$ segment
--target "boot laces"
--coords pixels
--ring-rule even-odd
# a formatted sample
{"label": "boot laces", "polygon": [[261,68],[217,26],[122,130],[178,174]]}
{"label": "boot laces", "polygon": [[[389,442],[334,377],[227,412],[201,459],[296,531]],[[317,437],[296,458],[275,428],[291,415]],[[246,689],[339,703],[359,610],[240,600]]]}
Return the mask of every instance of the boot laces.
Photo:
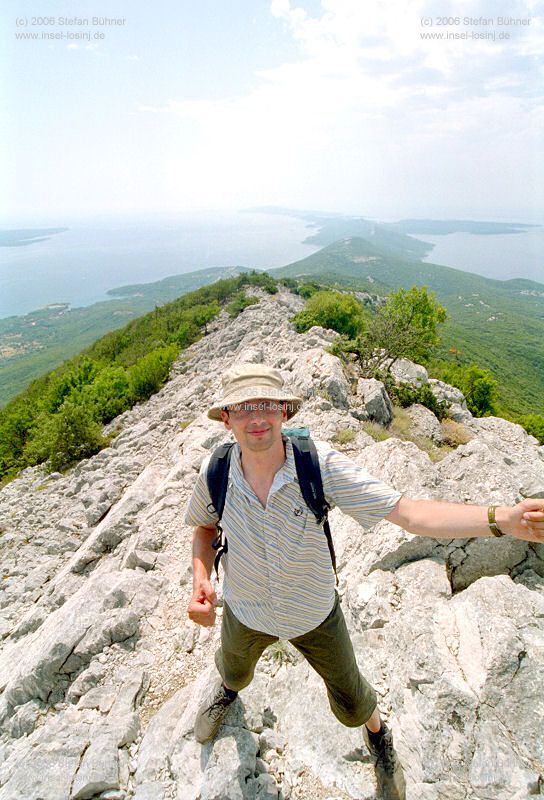
{"label": "boot laces", "polygon": [[211,718],[214,721],[220,718],[233,701],[220,689],[216,694],[206,712],[207,716]]}
{"label": "boot laces", "polygon": [[391,736],[386,734],[382,738],[379,748],[376,753],[376,766],[380,765],[386,772],[393,772],[396,765],[396,757]]}

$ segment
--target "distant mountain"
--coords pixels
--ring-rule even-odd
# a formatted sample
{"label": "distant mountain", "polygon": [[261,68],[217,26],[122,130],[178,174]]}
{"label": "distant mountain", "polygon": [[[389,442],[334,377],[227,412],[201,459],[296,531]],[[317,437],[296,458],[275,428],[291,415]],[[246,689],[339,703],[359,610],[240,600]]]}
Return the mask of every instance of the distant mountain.
{"label": "distant mountain", "polygon": [[[407,258],[413,253],[418,257],[424,256],[434,245],[423,242],[414,242],[407,234],[422,234],[435,235],[457,233],[469,233],[483,235],[510,234],[521,233],[532,228],[543,226],[534,224],[511,222],[502,223],[486,221],[464,220],[404,219],[397,222],[379,222],[359,216],[353,216],[337,213],[325,213],[316,211],[291,209],[266,206],[250,210],[264,213],[287,215],[302,219],[320,228],[318,233],[309,237],[305,242],[326,245],[339,239],[347,237],[377,238],[382,245],[401,253]],[[393,237],[394,232],[398,238]]]}
{"label": "distant mountain", "polygon": [[461,232],[482,235],[511,234],[524,232],[530,228],[541,227],[540,225],[515,223],[502,223],[482,221],[462,220],[444,220],[409,219],[387,224],[391,228],[400,232],[416,234],[426,234],[435,235],[457,233]]}

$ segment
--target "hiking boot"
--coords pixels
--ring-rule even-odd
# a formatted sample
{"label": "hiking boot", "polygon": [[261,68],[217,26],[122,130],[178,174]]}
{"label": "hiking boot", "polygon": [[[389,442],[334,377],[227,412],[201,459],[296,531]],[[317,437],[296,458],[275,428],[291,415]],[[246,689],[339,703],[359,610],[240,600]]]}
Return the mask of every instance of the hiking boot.
{"label": "hiking boot", "polygon": [[200,706],[195,720],[194,731],[196,740],[200,743],[205,743],[214,737],[219,727],[229,708],[237,696],[237,692],[226,689],[222,683],[221,679],[217,679],[204,699]]}
{"label": "hiking boot", "polygon": [[382,732],[380,736],[371,734],[366,726],[362,727],[365,743],[374,762],[378,788],[378,797],[384,800],[405,800],[405,782],[402,767],[398,759],[393,746],[392,732],[382,722]]}

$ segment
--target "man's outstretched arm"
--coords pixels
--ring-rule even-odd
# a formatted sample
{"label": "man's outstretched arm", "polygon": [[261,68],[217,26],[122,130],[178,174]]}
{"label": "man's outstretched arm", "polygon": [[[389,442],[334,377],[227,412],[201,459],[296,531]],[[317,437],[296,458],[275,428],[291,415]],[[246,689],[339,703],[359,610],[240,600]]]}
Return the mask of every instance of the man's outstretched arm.
{"label": "man's outstretched arm", "polygon": [[[416,500],[403,496],[386,519],[413,534],[437,538],[466,538],[493,535],[488,524],[487,506],[468,505],[432,500]],[[504,533],[524,540],[544,543],[544,498],[526,499],[514,506],[497,506],[495,516],[498,527]]]}

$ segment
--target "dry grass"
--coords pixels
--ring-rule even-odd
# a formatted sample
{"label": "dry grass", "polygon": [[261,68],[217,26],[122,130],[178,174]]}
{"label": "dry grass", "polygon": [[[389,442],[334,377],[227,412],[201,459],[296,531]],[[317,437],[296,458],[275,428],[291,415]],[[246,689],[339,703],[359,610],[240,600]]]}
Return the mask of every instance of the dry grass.
{"label": "dry grass", "polygon": [[347,428],[343,429],[338,429],[333,437],[333,441],[339,444],[347,444],[353,441],[356,437],[356,433],[354,430]]}
{"label": "dry grass", "polygon": [[181,430],[185,430],[189,425],[191,425],[194,420],[184,420],[178,422],[178,426]]}
{"label": "dry grass", "polygon": [[391,435],[396,436],[402,439],[406,438],[410,439],[412,434],[411,433],[412,421],[405,408],[395,405],[393,408],[393,419],[388,429]]}
{"label": "dry grass", "polygon": [[388,428],[374,422],[367,421],[362,423],[361,428],[376,441],[383,441],[391,437],[396,437],[404,441],[411,441],[421,450],[427,453],[433,463],[437,463],[460,445],[465,444],[474,437],[465,426],[450,419],[446,419],[441,422],[443,445],[437,445],[431,438],[415,433],[412,427],[412,422],[406,410],[399,406],[393,405],[393,419]]}
{"label": "dry grass", "polygon": [[421,451],[426,452],[432,462],[436,463],[442,460],[453,448],[447,445],[437,445],[433,440],[428,437],[418,435],[414,435],[410,440],[414,442]]}
{"label": "dry grass", "polygon": [[450,419],[444,419],[441,424],[444,443],[452,448],[468,443],[473,437],[469,430],[465,426]]}
{"label": "dry grass", "polygon": [[364,421],[361,426],[362,430],[369,435],[376,441],[382,441],[391,437],[389,431],[379,424],[375,422]]}

